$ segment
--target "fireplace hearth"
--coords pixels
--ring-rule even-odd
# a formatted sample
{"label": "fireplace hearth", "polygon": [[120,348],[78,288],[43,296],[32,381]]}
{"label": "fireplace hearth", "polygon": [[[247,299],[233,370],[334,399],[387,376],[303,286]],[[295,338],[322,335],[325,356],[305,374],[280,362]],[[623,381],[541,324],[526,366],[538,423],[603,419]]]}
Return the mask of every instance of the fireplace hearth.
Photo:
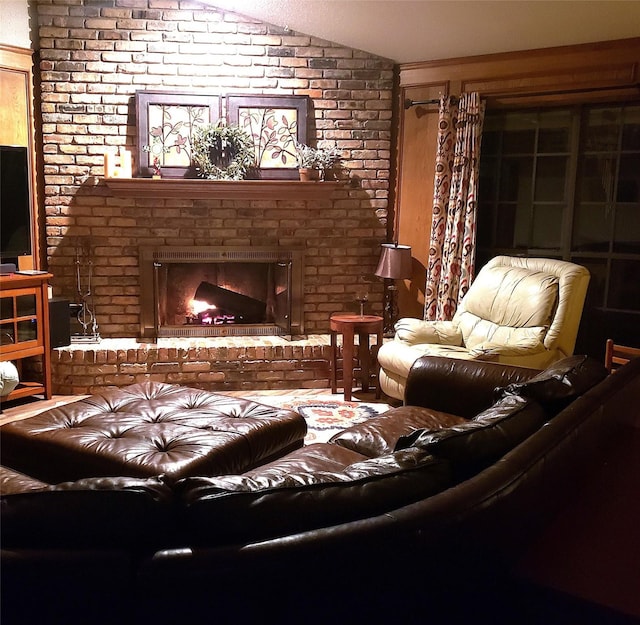
{"label": "fireplace hearth", "polygon": [[287,337],[304,336],[303,307],[302,303],[304,266],[304,251],[298,248],[262,247],[224,247],[140,247],[141,297],[142,304],[140,330],[142,338],[272,335]]}

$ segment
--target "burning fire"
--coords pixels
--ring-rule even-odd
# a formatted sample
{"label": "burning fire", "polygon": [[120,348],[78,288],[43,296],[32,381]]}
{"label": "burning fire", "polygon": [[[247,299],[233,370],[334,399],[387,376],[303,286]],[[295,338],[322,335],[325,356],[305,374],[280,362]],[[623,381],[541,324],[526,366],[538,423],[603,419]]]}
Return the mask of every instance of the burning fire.
{"label": "burning fire", "polygon": [[214,310],[218,307],[205,301],[192,299],[190,301],[190,305],[191,313],[195,316],[210,310]]}
{"label": "burning fire", "polygon": [[[235,322],[235,316],[222,313],[216,315],[214,311],[218,310],[216,305],[209,303],[205,301],[192,299],[189,304],[190,308],[190,318],[197,321],[202,325],[221,325]],[[190,323],[189,317],[186,322]]]}

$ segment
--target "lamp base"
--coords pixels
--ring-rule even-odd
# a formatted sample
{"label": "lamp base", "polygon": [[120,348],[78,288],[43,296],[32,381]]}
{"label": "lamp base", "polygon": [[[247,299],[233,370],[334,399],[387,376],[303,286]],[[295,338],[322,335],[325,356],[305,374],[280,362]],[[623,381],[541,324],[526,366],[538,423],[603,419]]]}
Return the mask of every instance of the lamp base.
{"label": "lamp base", "polygon": [[398,288],[393,282],[386,287],[385,292],[384,317],[384,327],[383,332],[386,337],[392,337],[395,333],[395,324],[397,321],[399,312],[397,304],[397,294]]}

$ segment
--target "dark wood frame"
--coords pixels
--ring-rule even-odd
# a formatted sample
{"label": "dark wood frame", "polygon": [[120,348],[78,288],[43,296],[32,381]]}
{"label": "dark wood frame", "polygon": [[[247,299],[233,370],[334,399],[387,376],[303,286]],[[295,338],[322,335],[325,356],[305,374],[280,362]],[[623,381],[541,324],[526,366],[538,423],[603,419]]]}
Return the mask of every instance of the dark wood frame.
{"label": "dark wood frame", "polygon": [[[149,107],[163,105],[182,106],[186,107],[195,106],[205,107],[209,109],[209,117],[206,123],[217,123],[221,116],[221,101],[219,96],[204,95],[200,94],[179,92],[147,91],[137,91],[135,99],[137,131],[138,177],[151,177],[153,173],[152,163],[150,159],[150,153],[144,150],[144,146],[149,144]],[[193,166],[185,167],[163,166],[161,170],[164,178],[195,178],[196,174]]]}
{"label": "dark wood frame", "polygon": [[[300,143],[307,143],[307,123],[309,111],[309,96],[303,96],[252,95],[232,94],[226,96],[227,110],[227,119],[229,124],[240,125],[240,110],[246,108],[261,109],[294,109],[297,114],[296,141]],[[262,167],[255,170],[257,177],[264,179],[299,179],[298,164],[294,161],[291,167],[277,168]]]}

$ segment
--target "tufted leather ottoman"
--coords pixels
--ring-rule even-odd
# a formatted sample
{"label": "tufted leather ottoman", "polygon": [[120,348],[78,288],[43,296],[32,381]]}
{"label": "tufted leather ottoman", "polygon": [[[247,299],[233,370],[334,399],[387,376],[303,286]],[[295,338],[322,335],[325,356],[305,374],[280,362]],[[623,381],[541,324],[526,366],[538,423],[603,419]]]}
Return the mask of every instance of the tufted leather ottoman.
{"label": "tufted leather ottoman", "polygon": [[2,463],[36,478],[51,483],[101,476],[149,477],[163,474],[175,479],[191,476],[210,476],[243,472],[277,458],[302,445],[306,431],[306,420],[295,412],[183,386],[147,382],[93,396],[2,427],[0,433]]}

